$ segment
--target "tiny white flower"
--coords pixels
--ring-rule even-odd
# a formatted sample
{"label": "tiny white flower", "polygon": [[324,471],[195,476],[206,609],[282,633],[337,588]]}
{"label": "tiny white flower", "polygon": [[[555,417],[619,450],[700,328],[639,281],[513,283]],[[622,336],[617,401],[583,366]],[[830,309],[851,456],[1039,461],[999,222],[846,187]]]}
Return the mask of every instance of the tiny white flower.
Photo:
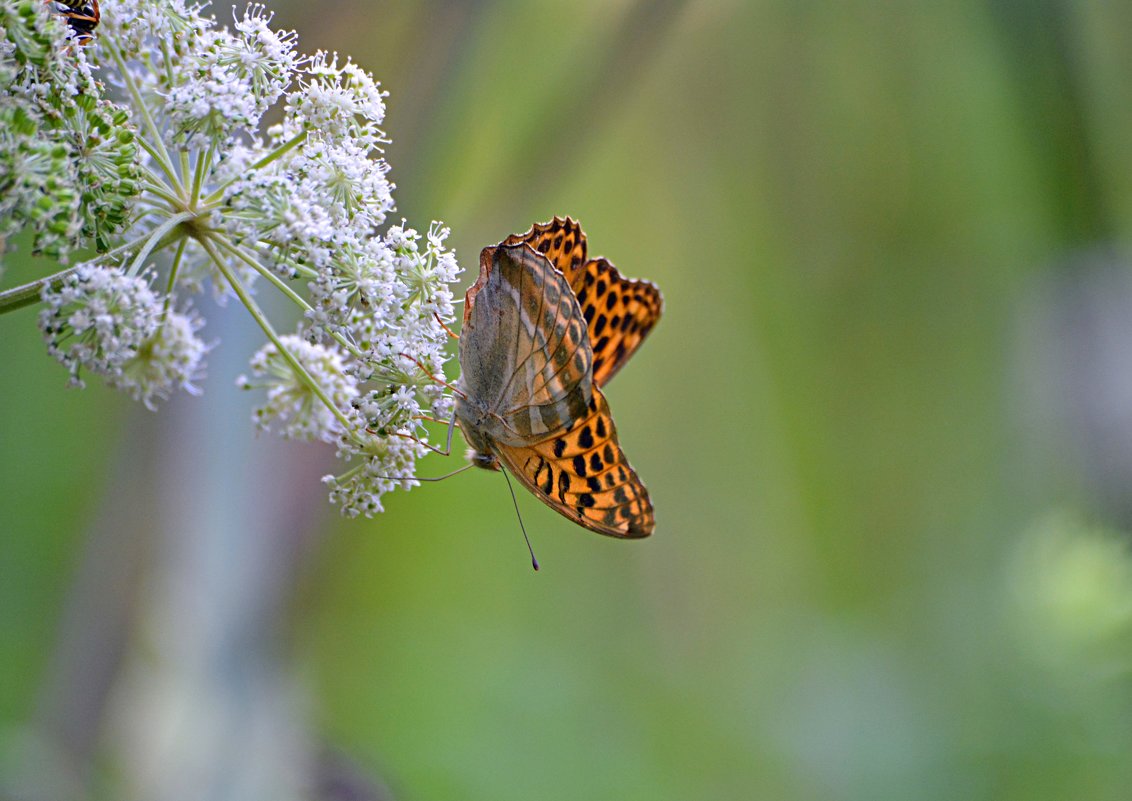
{"label": "tiny white flower", "polygon": [[[245,388],[261,387],[266,389],[266,403],[254,409],[253,418],[257,426],[264,430],[273,430],[290,439],[334,441],[342,434],[342,426],[334,411],[326,406],[304,376],[297,371],[291,361],[272,343],[268,343],[253,356],[250,364],[256,383],[242,376],[238,383]],[[330,399],[338,410],[346,412],[357,391],[355,379],[345,372],[343,356],[337,350],[325,345],[310,343],[294,335],[280,337],[283,345]]]}
{"label": "tiny white flower", "polygon": [[119,378],[124,364],[134,358],[142,344],[155,332],[162,310],[162,304],[143,278],[127,276],[121,269],[102,267],[92,262],[78,266],[58,289],[45,288],[42,294],[43,305],[38,320],[48,344],[48,352],[70,371],[73,384],[82,386],[81,372],[85,370],[111,378]]}
{"label": "tiny white flower", "polygon": [[208,347],[196,334],[204,322],[198,315],[170,311],[166,314],[154,333],[139,346],[134,356],[123,364],[120,372],[111,379],[110,383],[151,410],[156,410],[156,401],[168,399],[174,390],[182,389],[192,394],[199,394],[199,390],[192,382],[203,377],[204,359]]}

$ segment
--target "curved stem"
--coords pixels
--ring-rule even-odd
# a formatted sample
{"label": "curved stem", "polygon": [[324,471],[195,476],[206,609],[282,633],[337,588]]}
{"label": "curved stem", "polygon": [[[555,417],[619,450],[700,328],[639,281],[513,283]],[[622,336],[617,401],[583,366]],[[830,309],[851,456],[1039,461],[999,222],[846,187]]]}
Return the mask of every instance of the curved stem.
{"label": "curved stem", "polygon": [[58,287],[77,269],[77,265],[41,279],[0,292],[0,315],[40,301],[42,290],[48,286]]}
{"label": "curved stem", "polygon": [[[306,300],[299,295],[276,274],[242,249],[224,240],[220,240],[219,245],[249,266],[275,286],[304,311],[308,311],[313,308]],[[355,358],[364,361],[366,356],[352,343],[338,331],[330,331],[331,337],[344,348]]]}
{"label": "curved stem", "polygon": [[298,376],[335,416],[343,426],[344,431],[351,431],[352,425],[339,408],[332,402],[323,389],[285,345],[267,318],[222,256],[217,250],[212,239],[205,237],[199,241],[215,265],[232,287],[238,297],[250,314]]}
{"label": "curved stem", "polygon": [[[304,130],[247,168],[247,172],[255,171],[264,167],[281,157],[304,141],[308,134]],[[223,198],[225,190],[242,176],[234,176],[222,184],[204,200],[205,204],[214,204]]]}
{"label": "curved stem", "polygon": [[241,248],[225,240],[217,240],[220,246],[253,269],[272,284],[304,311],[308,311],[312,308],[308,302],[297,293],[281,278]]}
{"label": "curved stem", "polygon": [[164,306],[164,317],[167,317],[173,298],[173,291],[183,255],[188,243],[188,237],[184,237],[178,243],[177,249],[172,262],[168,276],[165,301]]}
{"label": "curved stem", "polygon": [[165,147],[159,131],[154,121],[135,81],[118,49],[110,42],[104,41],[102,46],[107,48],[118,67],[121,76],[134,102],[135,106],[141,115],[144,123],[153,138],[152,149],[140,136],[138,140],[158,162],[171,183],[175,186],[181,185],[168,152]]}
{"label": "curved stem", "polygon": [[211,143],[204,155],[198,154],[196,165],[193,176],[190,197],[190,203],[195,206],[199,201],[205,175],[211,167],[213,162],[215,151],[215,144]]}
{"label": "curved stem", "polygon": [[171,217],[152,231],[142,248],[127,271],[127,275],[132,276],[136,275],[143,265],[144,261],[155,248],[164,238],[168,234],[180,224],[196,216],[191,212],[186,211]]}

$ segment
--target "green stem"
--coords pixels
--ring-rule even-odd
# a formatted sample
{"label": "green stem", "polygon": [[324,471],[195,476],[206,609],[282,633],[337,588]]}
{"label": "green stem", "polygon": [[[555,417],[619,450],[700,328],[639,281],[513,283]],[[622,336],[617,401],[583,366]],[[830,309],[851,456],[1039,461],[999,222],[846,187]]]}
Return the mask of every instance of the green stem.
{"label": "green stem", "polygon": [[[307,136],[307,131],[303,131],[250,166],[247,171],[254,171],[264,167],[281,157],[304,141]],[[240,176],[235,176],[222,184],[204,200],[205,204],[212,204],[221,200],[226,189],[238,180]]]}
{"label": "green stem", "polygon": [[[292,289],[276,274],[242,249],[224,240],[218,240],[223,248],[255,270],[275,286],[304,311],[312,310],[312,306]],[[342,346],[351,355],[358,360],[365,361],[366,357],[358,348],[339,332],[330,331],[332,338]]]}
{"label": "green stem", "polygon": [[366,463],[364,462],[355,466],[339,476],[335,476],[335,479],[340,483],[345,483],[351,479],[365,468]]}
{"label": "green stem", "polygon": [[117,48],[108,41],[103,40],[102,44],[110,53],[118,67],[120,76],[126,85],[147,129],[155,141],[152,146],[139,136],[138,140],[160,165],[172,185],[180,187],[180,182],[177,176],[170,157],[165,147],[159,131],[123,58]]}
{"label": "green stem", "polygon": [[127,271],[127,275],[132,277],[138,273],[145,260],[163,238],[180,224],[196,216],[191,212],[186,211],[171,217],[152,231],[142,248]]}
{"label": "green stem", "polygon": [[216,240],[228,252],[249,266],[271,283],[305,312],[312,308],[308,302],[294,291],[285,281],[251,255],[247,253],[242,249],[226,240]]}
{"label": "green stem", "polygon": [[194,173],[190,197],[190,204],[195,205],[199,199],[205,175],[212,164],[215,150],[215,144],[210,144],[205,155],[198,155],[196,166]]}
{"label": "green stem", "polygon": [[183,199],[175,194],[166,183],[161,180],[161,176],[146,166],[142,180],[142,186],[145,191],[158,197],[165,201],[172,207],[176,209],[184,208],[185,204]]}
{"label": "green stem", "polygon": [[270,322],[216,248],[212,239],[206,237],[200,240],[202,246],[208,254],[217,268],[222,273],[253,318],[276,347],[279,352],[308,387],[334,415],[342,425],[344,431],[350,431],[353,425],[330,399],[322,388],[284,344],[271,326]]}
{"label": "green stem", "polygon": [[25,306],[39,302],[43,288],[47,286],[58,287],[77,269],[78,265],[72,267],[35,281],[0,292],[0,314],[6,313]]}
{"label": "green stem", "polygon": [[176,278],[178,274],[183,255],[188,243],[188,237],[184,237],[179,242],[170,268],[167,285],[163,316],[167,317],[173,298],[173,292]]}

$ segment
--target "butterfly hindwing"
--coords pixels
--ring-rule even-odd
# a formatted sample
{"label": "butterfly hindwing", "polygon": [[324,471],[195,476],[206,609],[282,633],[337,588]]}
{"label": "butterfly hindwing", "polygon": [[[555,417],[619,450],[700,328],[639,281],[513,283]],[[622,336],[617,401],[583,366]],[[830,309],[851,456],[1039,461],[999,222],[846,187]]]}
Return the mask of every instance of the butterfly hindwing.
{"label": "butterfly hindwing", "polygon": [[652,504],[647,491],[620,448],[608,405],[603,395],[595,388],[586,414],[575,421],[569,428],[546,440],[527,446],[511,446],[497,443],[494,448],[501,461],[522,483],[546,504],[573,521],[598,533],[621,538],[641,538],[652,533],[655,523]]}

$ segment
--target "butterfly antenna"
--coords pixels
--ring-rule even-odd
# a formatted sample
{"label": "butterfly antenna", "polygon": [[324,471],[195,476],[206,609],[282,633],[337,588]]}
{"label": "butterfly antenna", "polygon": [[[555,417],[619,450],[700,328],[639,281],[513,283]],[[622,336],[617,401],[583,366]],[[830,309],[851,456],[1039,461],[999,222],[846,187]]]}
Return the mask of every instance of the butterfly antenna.
{"label": "butterfly antenna", "polygon": [[520,526],[531,557],[532,566],[535,571],[539,571],[539,564],[534,554],[531,544],[521,517],[515,494],[506,469],[500,469],[505,477],[513,502],[516,513],[519,520]]}

